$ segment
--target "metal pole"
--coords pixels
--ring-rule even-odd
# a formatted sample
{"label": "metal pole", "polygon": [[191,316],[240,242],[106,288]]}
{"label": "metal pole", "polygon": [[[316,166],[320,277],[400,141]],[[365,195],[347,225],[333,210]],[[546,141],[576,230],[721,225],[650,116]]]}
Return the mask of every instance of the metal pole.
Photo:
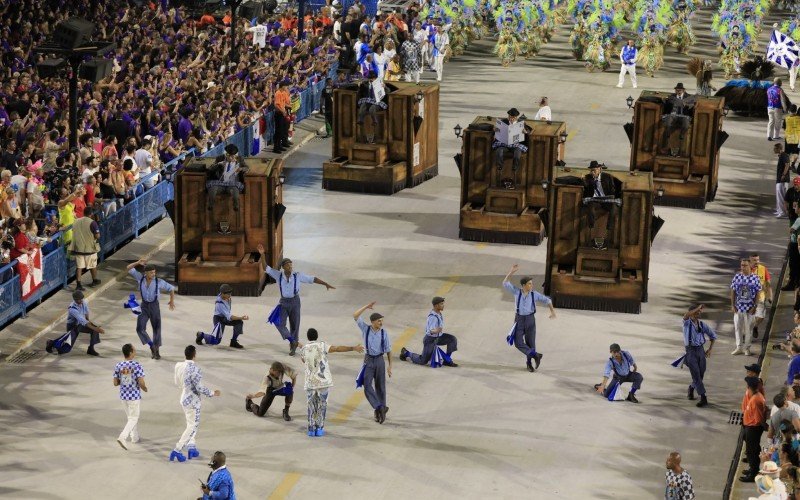
{"label": "metal pole", "polygon": [[69,60],[71,71],[69,79],[69,134],[68,141],[70,149],[78,147],[78,69],[82,61],[83,55],[73,56]]}
{"label": "metal pole", "polygon": [[303,40],[304,36],[304,18],[305,4],[305,0],[298,0],[298,40]]}

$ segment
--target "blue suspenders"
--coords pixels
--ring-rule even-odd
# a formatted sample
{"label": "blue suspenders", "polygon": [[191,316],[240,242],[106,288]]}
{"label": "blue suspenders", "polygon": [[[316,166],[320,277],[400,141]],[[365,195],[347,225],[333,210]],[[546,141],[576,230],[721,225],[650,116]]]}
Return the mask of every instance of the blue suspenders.
{"label": "blue suspenders", "polygon": [[[382,351],[381,355],[386,352],[386,338],[385,333],[382,327],[380,331],[381,337],[381,349]],[[368,325],[364,333],[365,335],[365,342],[366,354],[369,355],[368,344],[368,337],[371,327]]]}
{"label": "blue suspenders", "polygon": [[[516,313],[519,314],[519,309],[520,303],[522,296],[522,291],[520,288],[519,290],[516,301]],[[532,314],[536,314],[536,306],[535,301],[533,298],[533,291],[529,292],[530,299],[531,297]]]}
{"label": "blue suspenders", "polygon": [[[432,312],[427,316],[430,318],[432,316],[436,317],[438,327],[441,327],[442,325],[441,321],[438,315]],[[434,336],[435,335],[431,335],[426,332],[426,335],[433,337],[437,337],[441,335],[442,332]]]}
{"label": "blue suspenders", "polygon": [[[143,276],[140,280],[139,284],[140,294],[142,301],[145,302],[144,296],[143,289],[142,287],[144,283],[146,278]],[[159,284],[157,276],[155,279],[156,292],[155,290],[156,299],[152,302],[156,302],[158,301],[159,293]]]}
{"label": "blue suspenders", "polygon": [[[297,274],[298,273],[293,273],[292,276],[294,279],[294,296],[298,296]],[[279,289],[282,298],[291,298],[289,297],[284,297],[282,293],[282,289],[281,285],[284,274],[282,271],[279,276]],[[288,280],[287,278],[287,282],[288,284]]]}

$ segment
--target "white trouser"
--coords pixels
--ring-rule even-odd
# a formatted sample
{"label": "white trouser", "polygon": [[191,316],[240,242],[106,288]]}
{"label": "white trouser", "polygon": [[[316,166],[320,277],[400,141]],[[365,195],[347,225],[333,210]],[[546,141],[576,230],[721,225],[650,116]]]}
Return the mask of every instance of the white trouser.
{"label": "white trouser", "polygon": [[127,418],[127,422],[118,439],[124,441],[130,437],[131,441],[135,442],[139,441],[138,422],[140,411],[140,400],[122,400],[123,405]]}
{"label": "white trouser", "polygon": [[435,70],[437,74],[437,81],[442,81],[443,71],[444,55],[441,53],[435,57]]}
{"label": "white trouser", "polygon": [[734,315],[734,323],[736,347],[739,348],[749,349],[751,345],[752,327],[753,315],[746,312],[736,312]]}
{"label": "white trouser", "polygon": [[626,72],[630,74],[630,77],[633,88],[637,88],[637,83],[636,68],[635,64],[628,65],[622,64],[621,67],[619,77],[618,86],[622,87],[624,84],[624,78]]}
{"label": "white trouser", "polygon": [[784,206],[784,197],[786,193],[788,184],[783,182],[776,183],[775,193],[776,195],[776,215],[781,216],[785,215]]}
{"label": "white trouser", "polygon": [[781,129],[782,121],[782,108],[768,108],[768,121],[767,136],[773,138],[779,138]]}
{"label": "white trouser", "polygon": [[419,84],[421,71],[410,71],[405,74],[406,81],[409,82],[415,81],[414,82]]}
{"label": "white trouser", "polygon": [[790,87],[791,90],[795,90],[795,86],[796,78],[799,66],[794,66],[788,70],[789,75]]}
{"label": "white trouser", "polygon": [[186,428],[176,445],[174,450],[182,451],[184,447],[195,448],[195,440],[200,421],[200,407],[182,406],[186,420]]}

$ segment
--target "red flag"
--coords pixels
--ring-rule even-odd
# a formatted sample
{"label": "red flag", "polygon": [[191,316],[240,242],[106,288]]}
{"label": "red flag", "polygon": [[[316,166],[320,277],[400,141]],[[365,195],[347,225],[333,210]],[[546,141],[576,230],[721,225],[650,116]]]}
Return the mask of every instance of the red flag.
{"label": "red flag", "polygon": [[22,294],[22,299],[26,300],[41,286],[43,274],[42,269],[42,256],[40,248],[35,247],[26,255],[21,255],[18,259],[17,270],[19,274]]}

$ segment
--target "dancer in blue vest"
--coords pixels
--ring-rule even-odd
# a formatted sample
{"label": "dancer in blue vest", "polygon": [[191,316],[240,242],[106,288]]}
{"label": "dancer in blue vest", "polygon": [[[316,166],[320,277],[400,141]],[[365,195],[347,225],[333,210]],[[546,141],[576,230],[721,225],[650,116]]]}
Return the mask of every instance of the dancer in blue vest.
{"label": "dancer in blue vest", "polygon": [[[692,379],[692,383],[688,386],[688,400],[695,400],[695,390],[701,398],[696,407],[704,407],[708,405],[705,387],[703,381],[706,368],[706,358],[710,357],[717,335],[707,324],[699,320],[705,305],[692,305],[683,318],[683,334],[686,353],[684,364],[689,367]],[[707,337],[710,341],[708,349],[704,348]]]}
{"label": "dancer in blue vest", "polygon": [[[298,344],[298,339],[300,324],[300,312],[301,306],[299,294],[300,290],[300,283],[317,284],[324,285],[328,291],[336,288],[316,277],[293,271],[293,265],[290,259],[284,257],[279,266],[283,271],[266,266],[266,273],[278,283],[278,287],[281,298],[279,304],[281,308],[280,321],[276,326],[283,339],[290,341],[290,355],[294,357]],[[260,243],[257,248],[264,262],[266,262],[265,248]],[[288,318],[290,329],[285,326]]]}
{"label": "dancer in blue vest", "polygon": [[[515,317],[514,346],[521,352],[526,355],[526,365],[529,372],[533,372],[538,369],[543,355],[536,350],[536,325],[535,320],[536,302],[547,305],[550,310],[549,319],[556,319],[555,309],[550,298],[533,290],[532,277],[524,277],[520,279],[521,288],[517,288],[508,281],[519,268],[518,264],[514,264],[503,281],[503,287],[513,294],[515,302]],[[535,363],[535,368],[532,363],[533,359]]]}
{"label": "dancer in blue vest", "polygon": [[72,349],[79,333],[90,333],[90,342],[87,354],[94,356],[100,356],[95,350],[94,345],[100,342],[99,334],[105,333],[104,329],[90,321],[89,316],[89,309],[87,304],[84,300],[84,293],[78,290],[72,293],[73,302],[68,307],[68,314],[66,328],[68,332],[55,339],[46,341],[46,351],[51,354],[55,351],[59,354],[64,354],[69,353]]}
{"label": "dancer in blue vest", "polygon": [[621,49],[620,56],[621,68],[617,87],[622,88],[624,84],[624,78],[626,72],[630,74],[631,82],[633,88],[637,88],[636,63],[638,56],[638,52],[635,46],[634,40],[629,39],[626,45]]}
{"label": "dancer in blue vest", "polygon": [[[388,410],[386,399],[386,375],[392,377],[391,343],[388,334],[383,327],[383,315],[374,311],[370,316],[370,324],[366,323],[360,316],[368,309],[372,309],[376,302],[372,302],[357,310],[353,315],[365,344],[364,372],[363,383],[365,396],[373,408],[376,422],[383,424]],[[386,357],[386,365],[383,358],[384,353]]]}
{"label": "dancer in blue vest", "polygon": [[[160,292],[170,293],[169,309],[174,310],[175,287],[166,281],[156,277],[156,267],[147,263],[143,258],[127,266],[127,271],[137,282],[141,300],[141,312],[137,319],[136,331],[143,345],[149,345],[151,352],[151,358],[159,360],[161,358],[159,350],[161,345],[161,320],[160,309],[158,300]],[[149,319],[153,332],[152,340],[148,335],[146,328]],[[144,275],[135,268],[140,265],[144,267]]]}
{"label": "dancer in blue vest", "polygon": [[230,344],[231,347],[242,349],[243,347],[237,340],[239,336],[243,334],[243,322],[250,319],[248,315],[240,316],[234,316],[231,311],[232,301],[231,297],[233,290],[231,286],[227,284],[220,285],[218,297],[216,296],[214,314],[212,319],[214,327],[211,334],[198,331],[196,335],[196,343],[201,346],[204,340],[209,345],[217,345],[221,342],[225,326],[233,326],[233,335]]}
{"label": "dancer in blue vest", "polygon": [[457,338],[453,335],[448,333],[444,333],[444,319],[442,313],[444,306],[445,298],[436,296],[432,300],[433,309],[428,314],[423,341],[423,349],[422,354],[416,354],[407,350],[405,347],[401,348],[400,359],[402,362],[409,358],[412,363],[417,364],[424,365],[429,363],[437,346],[447,346],[446,354],[447,356],[442,364],[451,367],[459,366],[451,360],[451,354],[457,350]]}

